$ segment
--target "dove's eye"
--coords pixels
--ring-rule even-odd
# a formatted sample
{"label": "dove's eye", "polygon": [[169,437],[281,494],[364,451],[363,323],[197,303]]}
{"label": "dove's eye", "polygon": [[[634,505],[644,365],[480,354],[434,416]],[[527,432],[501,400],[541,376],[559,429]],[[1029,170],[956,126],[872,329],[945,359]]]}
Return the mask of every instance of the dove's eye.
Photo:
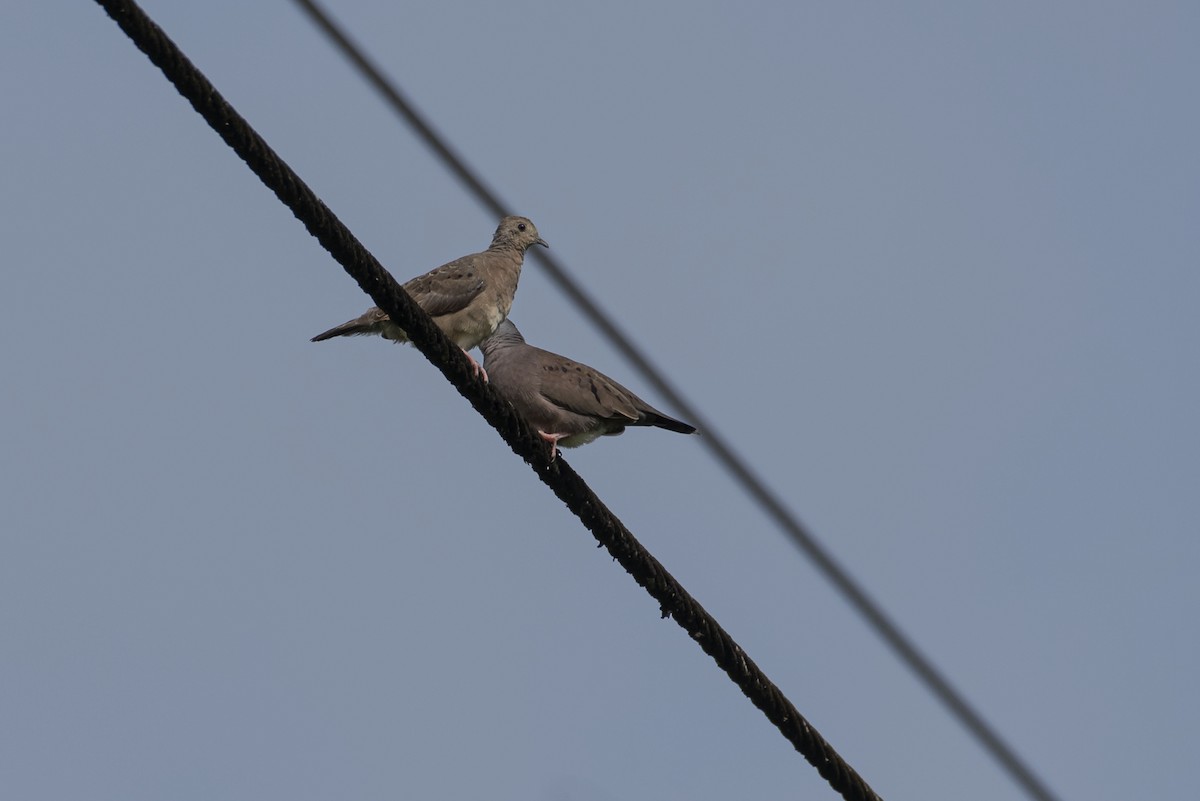
{"label": "dove's eye", "polygon": [[519,223],[517,227],[518,227],[518,230],[524,232],[526,229],[526,225],[523,223]]}

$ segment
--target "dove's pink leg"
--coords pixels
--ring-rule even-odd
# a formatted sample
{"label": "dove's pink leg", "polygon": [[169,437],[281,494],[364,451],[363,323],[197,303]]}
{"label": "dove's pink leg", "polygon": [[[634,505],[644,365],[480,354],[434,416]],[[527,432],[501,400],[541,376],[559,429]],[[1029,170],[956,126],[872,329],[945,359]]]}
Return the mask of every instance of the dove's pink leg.
{"label": "dove's pink leg", "polygon": [[554,461],[556,459],[557,451],[557,441],[567,435],[564,434],[548,434],[540,430],[536,431],[540,437],[551,445],[550,461]]}
{"label": "dove's pink leg", "polygon": [[471,364],[474,373],[476,377],[481,377],[485,384],[489,382],[488,375],[484,369],[470,354],[467,350],[462,349],[464,354]]}

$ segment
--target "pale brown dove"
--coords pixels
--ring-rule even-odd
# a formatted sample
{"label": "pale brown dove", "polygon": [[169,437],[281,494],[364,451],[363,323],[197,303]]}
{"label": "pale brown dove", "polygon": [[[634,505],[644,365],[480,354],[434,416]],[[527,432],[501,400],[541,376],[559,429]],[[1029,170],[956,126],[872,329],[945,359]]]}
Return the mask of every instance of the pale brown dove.
{"label": "pale brown dove", "polygon": [[[489,336],[506,317],[512,306],[526,250],[535,244],[548,247],[531,221],[525,217],[509,216],[501,219],[488,250],[461,257],[406,282],[403,287],[419,306],[430,315],[441,330],[464,351],[477,373],[482,372],[485,382],[489,377],[467,352]],[[317,342],[341,336],[376,335],[398,343],[408,342],[407,334],[378,307],[372,307],[359,317],[315,336],[311,341]]]}
{"label": "pale brown dove", "polygon": [[695,433],[695,427],[664,415],[621,385],[593,368],[562,356],[527,344],[515,324],[506,319],[497,328],[494,334],[480,345],[492,388],[513,405],[518,414],[551,446],[551,460],[555,458],[558,447],[575,447],[586,444],[601,436],[621,434],[627,426],[654,426],[685,434]]}

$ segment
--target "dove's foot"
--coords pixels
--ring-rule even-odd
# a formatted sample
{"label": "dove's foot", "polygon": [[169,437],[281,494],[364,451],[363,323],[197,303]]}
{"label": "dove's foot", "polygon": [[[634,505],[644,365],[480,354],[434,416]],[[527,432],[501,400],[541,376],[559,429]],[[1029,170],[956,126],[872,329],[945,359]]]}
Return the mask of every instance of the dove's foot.
{"label": "dove's foot", "polygon": [[471,364],[475,377],[481,377],[484,383],[488,383],[489,381],[487,373],[484,369],[470,354],[467,350],[463,349],[463,353]]}
{"label": "dove's foot", "polygon": [[550,461],[552,462],[556,459],[557,453],[557,441],[565,435],[557,434],[548,434],[538,429],[537,433],[541,438],[550,444]]}

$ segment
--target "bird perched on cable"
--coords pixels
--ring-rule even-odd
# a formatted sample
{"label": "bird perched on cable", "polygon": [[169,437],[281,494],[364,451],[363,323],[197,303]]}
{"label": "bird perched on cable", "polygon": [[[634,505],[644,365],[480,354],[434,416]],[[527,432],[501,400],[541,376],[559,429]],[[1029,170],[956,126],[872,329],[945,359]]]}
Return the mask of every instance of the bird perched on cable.
{"label": "bird perched on cable", "polygon": [[[489,376],[467,352],[492,334],[510,311],[517,287],[525,253],[533,244],[549,247],[530,220],[519,216],[507,216],[501,220],[487,250],[461,257],[406,282],[402,287],[424,311],[430,315],[441,330],[464,351],[476,372],[487,382]],[[378,307],[372,307],[359,317],[315,336],[311,341],[317,342],[341,336],[376,335],[398,343],[408,342],[408,335]]]}
{"label": "bird perched on cable", "polygon": [[484,356],[484,367],[491,377],[490,386],[511,403],[520,416],[551,446],[551,459],[555,459],[558,447],[575,447],[589,443],[601,436],[621,434],[627,426],[654,426],[685,434],[695,433],[695,427],[661,413],[617,382],[595,369],[562,356],[527,344],[515,325],[507,318],[480,346]]}

